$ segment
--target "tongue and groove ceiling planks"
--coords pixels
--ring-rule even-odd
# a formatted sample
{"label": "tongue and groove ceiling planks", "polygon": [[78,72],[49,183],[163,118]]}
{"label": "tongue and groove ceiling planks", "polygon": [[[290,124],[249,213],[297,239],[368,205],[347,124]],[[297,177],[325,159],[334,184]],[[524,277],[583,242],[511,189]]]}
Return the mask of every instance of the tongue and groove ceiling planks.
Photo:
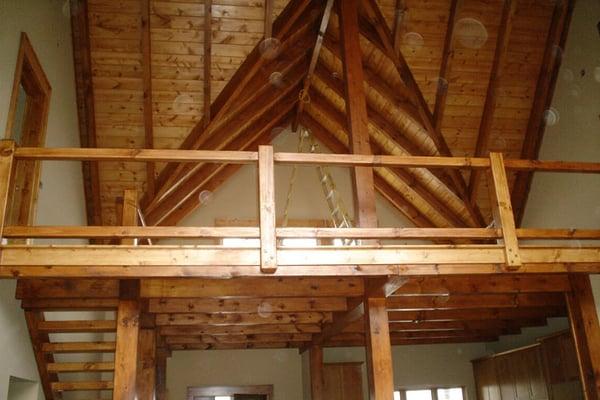
{"label": "tongue and groove ceiling planks", "polygon": [[[272,59],[262,56],[260,45],[268,25],[264,1],[233,0],[193,1],[87,0],[73,10],[75,55],[79,81],[92,83],[79,92],[79,109],[93,120],[82,133],[86,143],[100,147],[225,149],[230,150],[256,150],[257,145],[269,143],[277,130],[298,120],[333,152],[348,152],[340,32],[336,7],[331,8],[314,72],[310,74],[309,103],[298,106],[327,2],[302,0],[273,1],[273,35],[281,44],[278,55]],[[359,27],[372,153],[379,154],[486,156],[490,150],[503,152],[509,158],[536,158],[543,127],[543,115],[549,104],[572,7],[569,2],[521,1],[437,0],[428,1],[364,0],[361,5]],[[155,170],[140,163],[97,163],[97,184],[88,184],[88,201],[95,224],[116,225],[116,199],[132,187],[145,194],[142,203],[147,224],[174,225],[199,206],[198,192],[217,189],[240,166],[186,165],[157,165]],[[408,170],[379,168],[375,172],[375,188],[418,227],[484,227],[490,220],[486,177],[419,169]],[[509,176],[517,216],[522,215],[530,175]],[[205,25],[206,10],[210,8],[210,26]],[[83,95],[92,96],[93,102],[81,100]],[[87,64],[81,61],[81,54],[88,54]],[[203,54],[210,47],[210,61]]]}

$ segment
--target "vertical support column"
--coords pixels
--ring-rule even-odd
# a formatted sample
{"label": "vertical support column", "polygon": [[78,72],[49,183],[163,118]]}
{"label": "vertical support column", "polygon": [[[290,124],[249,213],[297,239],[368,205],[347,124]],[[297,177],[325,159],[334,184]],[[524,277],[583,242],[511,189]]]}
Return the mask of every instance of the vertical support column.
{"label": "vertical support column", "polygon": [[[138,346],[141,306],[139,298],[140,286],[139,280],[120,280],[120,293],[117,314],[117,322],[114,377],[113,394],[113,400],[136,400],[136,385],[138,354]],[[125,190],[123,198],[122,221],[122,226],[137,226],[137,194],[135,190]],[[136,239],[123,239],[121,244],[136,244]]]}
{"label": "vertical support column", "polygon": [[117,314],[116,348],[115,353],[115,364],[113,398],[115,400],[136,400],[136,395],[137,358],[138,350],[139,326],[141,308],[139,298],[139,281],[135,280],[120,282],[120,297]]}
{"label": "vertical support column", "polygon": [[260,263],[262,272],[271,273],[275,272],[277,268],[276,217],[275,212],[274,168],[273,151],[272,146],[259,146],[258,155],[258,174],[260,233]]}
{"label": "vertical support column", "polygon": [[364,302],[365,310],[366,353],[370,400],[392,400],[394,388],[393,381],[393,372],[391,346],[386,300],[384,296],[379,297],[365,297]]}
{"label": "vertical support column", "polygon": [[495,227],[502,229],[502,243],[504,246],[506,262],[506,266],[508,270],[518,270],[522,264],[520,255],[515,223],[511,202],[509,189],[502,154],[492,152],[490,155],[490,178],[488,183],[490,195],[490,200],[493,213]]}
{"label": "vertical support column", "polygon": [[156,374],[156,333],[154,329],[141,329],[139,336],[139,350],[137,377],[137,400],[155,400]]}
{"label": "vertical support column", "polygon": [[325,400],[323,396],[324,392],[323,357],[323,351],[322,347],[317,345],[310,346],[309,355],[310,372],[311,386],[311,400]]}
{"label": "vertical support column", "polygon": [[0,143],[0,241],[3,236],[3,231],[8,213],[9,200],[11,189],[10,187],[12,170],[14,159],[14,153],[15,145],[14,141],[8,140],[2,140]]}
{"label": "vertical support column", "polygon": [[158,348],[156,355],[156,400],[167,400],[167,391],[166,382],[167,364],[168,352],[166,349]]}
{"label": "vertical support column", "polygon": [[574,275],[570,275],[571,291],[566,294],[567,303],[572,333],[576,348],[581,379],[583,389],[586,400],[596,400],[600,399],[600,327],[589,276],[585,274]]}
{"label": "vertical support column", "polygon": [[[364,91],[364,74],[362,64],[362,53],[360,47],[358,16],[358,8],[359,0],[345,0],[337,2],[340,21],[342,56],[345,87],[345,96],[347,123],[352,151],[355,154],[371,154],[369,138],[367,109]],[[373,171],[372,167],[354,167],[354,175],[355,221],[359,227],[377,227]]]}

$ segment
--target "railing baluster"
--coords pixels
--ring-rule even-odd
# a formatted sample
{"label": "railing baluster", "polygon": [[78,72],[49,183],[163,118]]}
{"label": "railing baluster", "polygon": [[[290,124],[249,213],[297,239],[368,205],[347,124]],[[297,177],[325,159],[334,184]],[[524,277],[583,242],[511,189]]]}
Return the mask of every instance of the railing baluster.
{"label": "railing baluster", "polygon": [[506,266],[508,270],[516,270],[520,268],[522,264],[520,255],[515,223],[511,202],[508,183],[502,154],[492,152],[490,155],[490,179],[488,184],[490,193],[490,201],[492,208],[495,227],[502,229],[502,239],[498,241],[504,245],[506,261]]}
{"label": "railing baluster", "polygon": [[14,161],[15,142],[11,140],[2,140],[0,143],[0,241],[2,240],[4,228],[8,212],[8,202],[10,195],[10,187],[13,163]]}
{"label": "railing baluster", "polygon": [[258,155],[258,171],[259,207],[260,229],[260,255],[261,271],[269,273],[275,272],[277,268],[277,256],[275,194],[274,185],[274,169],[273,148],[270,146],[259,146]]}

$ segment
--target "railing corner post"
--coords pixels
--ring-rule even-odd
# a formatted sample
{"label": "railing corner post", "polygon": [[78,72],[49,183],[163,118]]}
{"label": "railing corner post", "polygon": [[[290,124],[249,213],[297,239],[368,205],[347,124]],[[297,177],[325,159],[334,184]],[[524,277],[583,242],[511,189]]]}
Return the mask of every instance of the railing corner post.
{"label": "railing corner post", "polygon": [[490,152],[490,180],[488,184],[490,193],[490,201],[493,213],[494,223],[497,228],[501,229],[502,233],[502,239],[498,241],[504,246],[506,269],[510,271],[518,270],[522,264],[519,247],[513,210],[512,208],[510,194],[502,153]]}

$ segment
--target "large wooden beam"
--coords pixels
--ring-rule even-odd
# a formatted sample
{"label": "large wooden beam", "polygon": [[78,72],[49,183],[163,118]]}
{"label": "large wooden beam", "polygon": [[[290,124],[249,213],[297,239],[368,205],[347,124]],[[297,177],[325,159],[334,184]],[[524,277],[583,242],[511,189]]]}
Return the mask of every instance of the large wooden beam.
{"label": "large wooden beam", "polygon": [[168,351],[164,348],[159,348],[156,352],[156,392],[155,400],[167,400],[167,392],[166,381],[167,365]]}
{"label": "large wooden beam", "polygon": [[[151,38],[151,28],[150,24],[151,16],[151,0],[141,0],[141,42],[142,64],[143,100],[143,114],[145,141],[145,148],[154,148],[153,117],[152,88],[152,61]],[[146,189],[149,194],[154,195],[155,191],[155,163],[146,163]]]}
{"label": "large wooden beam", "polygon": [[204,113],[203,117],[204,129],[209,125],[211,117],[211,93],[212,71],[212,0],[204,0],[204,35],[203,42],[204,40],[203,66],[204,70],[203,81],[203,105]]}
{"label": "large wooden beam", "polygon": [[[345,97],[347,124],[352,152],[356,154],[370,154],[371,150],[369,141],[367,109],[364,88],[364,75],[362,65],[362,53],[360,47],[360,39],[358,19],[359,0],[338,1],[338,14],[340,21],[342,56],[345,87]],[[377,227],[377,221],[373,175],[373,168],[358,167],[354,169],[353,182],[355,213],[355,221],[359,227]]]}
{"label": "large wooden beam", "polygon": [[[507,61],[509,41],[512,29],[513,19],[517,6],[517,0],[508,0],[504,2],[493,62],[488,85],[487,91],[474,154],[476,157],[485,156],[488,150],[498,95],[500,85],[503,75],[503,70]],[[470,199],[471,203],[475,203],[478,192],[479,184],[481,175],[479,171],[473,171],[470,176],[469,189]]]}
{"label": "large wooden beam", "polygon": [[572,275],[570,279],[572,287],[572,291],[566,295],[571,325],[571,330],[575,343],[584,395],[587,400],[598,400],[600,397],[600,327],[595,303],[590,281],[590,277],[586,275]]}

